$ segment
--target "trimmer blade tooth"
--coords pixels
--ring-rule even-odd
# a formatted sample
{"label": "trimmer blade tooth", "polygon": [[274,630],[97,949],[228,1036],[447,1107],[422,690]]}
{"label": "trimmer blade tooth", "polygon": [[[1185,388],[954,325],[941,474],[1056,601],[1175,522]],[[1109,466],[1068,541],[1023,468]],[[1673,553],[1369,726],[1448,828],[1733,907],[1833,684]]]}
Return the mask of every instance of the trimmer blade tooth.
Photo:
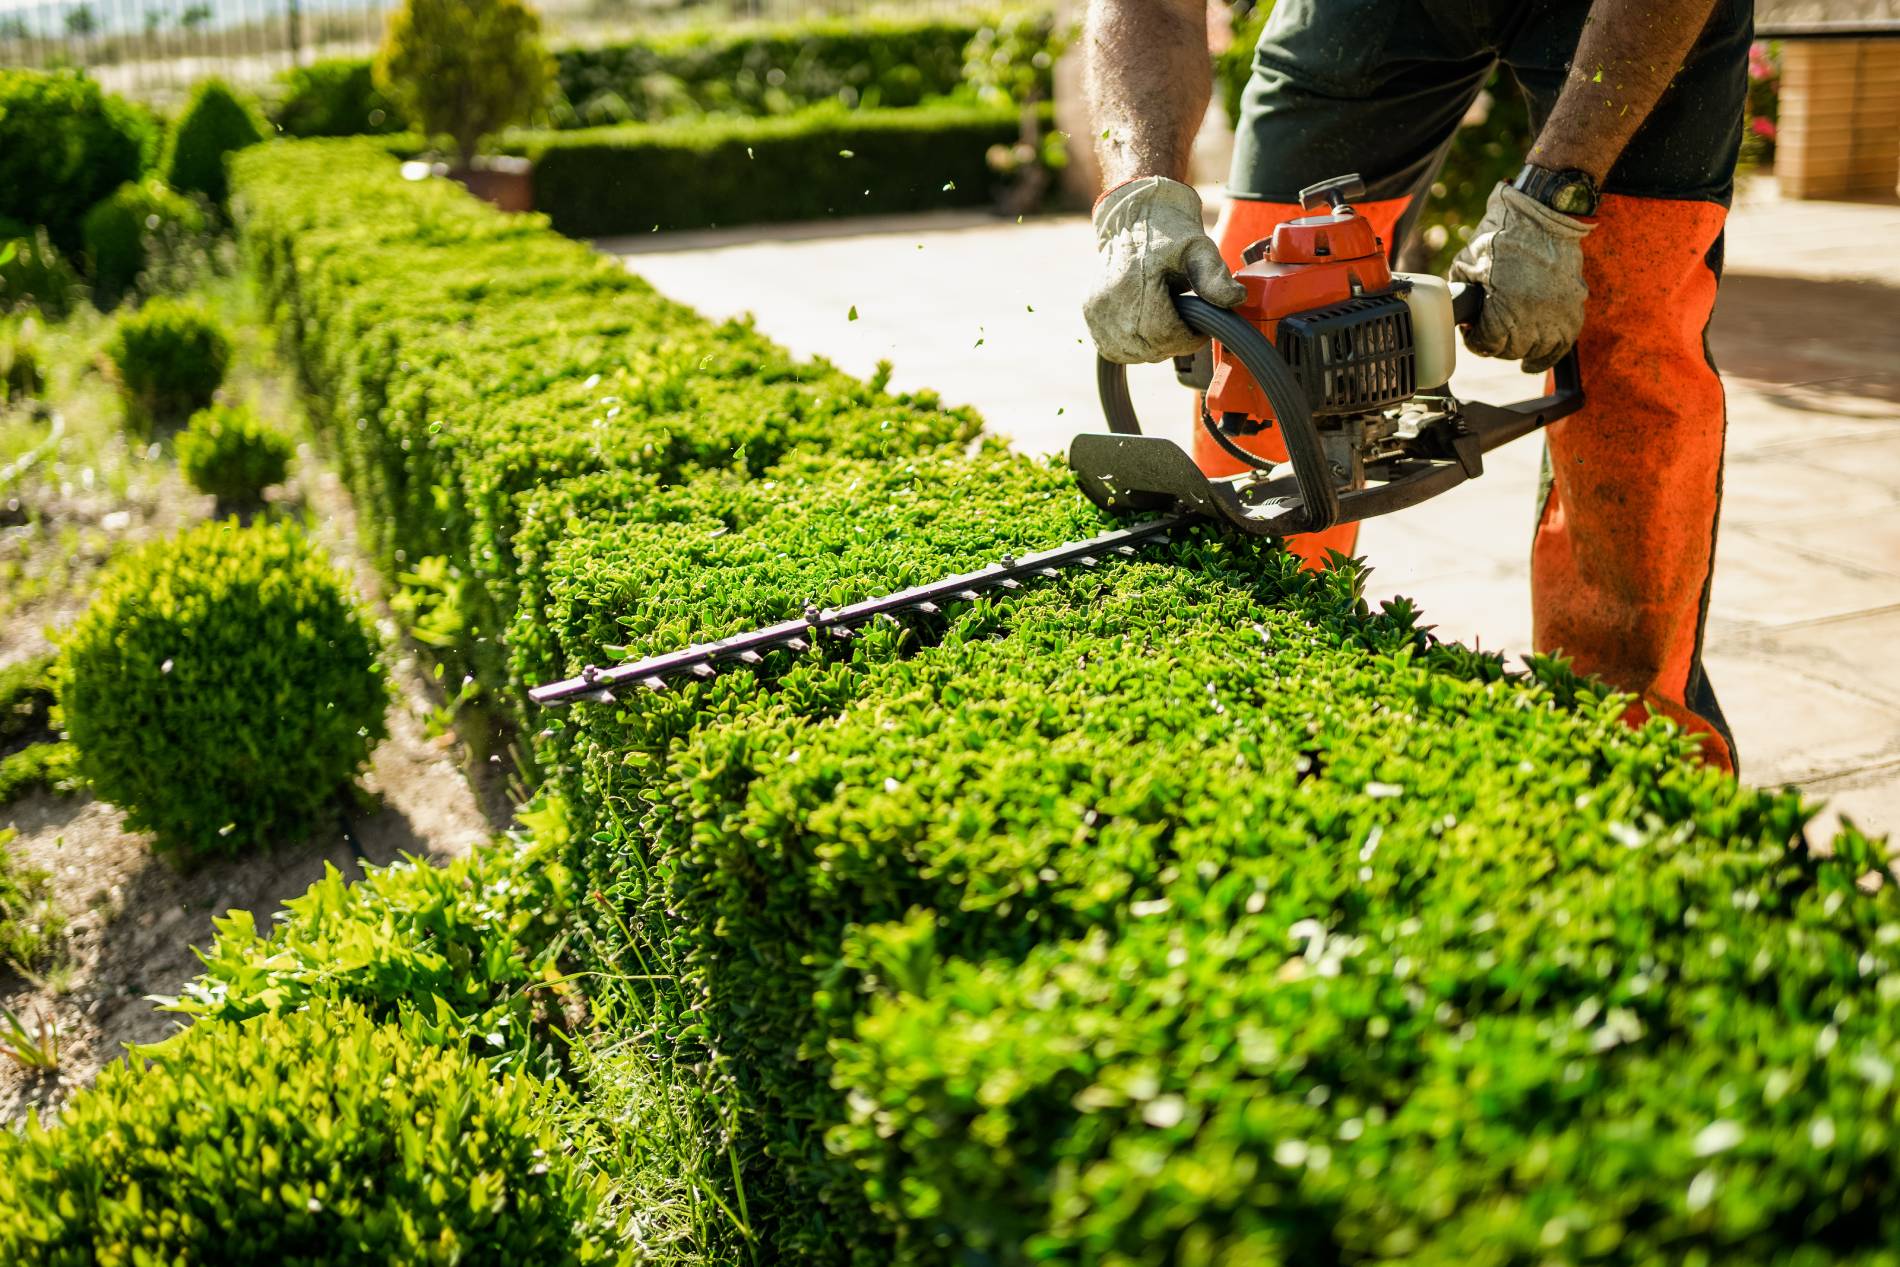
{"label": "trimmer blade tooth", "polygon": [[695,676],[703,680],[715,677],[718,671],[711,665],[706,663],[700,663],[692,666],[691,671]]}
{"label": "trimmer blade tooth", "polygon": [[928,615],[939,615],[940,609],[937,604],[930,602],[920,602],[914,605],[914,609]]}
{"label": "trimmer blade tooth", "polygon": [[1034,570],[1035,574],[1045,578],[1054,578],[1060,575],[1059,569],[1052,567],[1041,567]]}
{"label": "trimmer blade tooth", "polygon": [[802,637],[794,637],[786,640],[783,645],[788,649],[798,653],[809,649],[810,643]]}
{"label": "trimmer blade tooth", "polygon": [[746,650],[738,653],[736,658],[747,665],[757,665],[763,662],[763,658],[757,651]]}
{"label": "trimmer blade tooth", "polygon": [[1022,588],[1021,583],[1015,579],[1010,577],[1005,577],[1000,579],[997,583],[1000,587],[1009,590],[1016,590]]}
{"label": "trimmer blade tooth", "polygon": [[640,684],[647,689],[657,693],[663,693],[669,689],[667,683],[661,678],[657,676],[650,676],[641,679]]}
{"label": "trimmer blade tooth", "polygon": [[841,641],[848,641],[856,636],[855,631],[842,626],[832,627],[829,631],[834,637]]}
{"label": "trimmer blade tooth", "polygon": [[956,598],[965,601],[976,601],[980,596],[977,590],[969,589],[964,589],[953,596]]}

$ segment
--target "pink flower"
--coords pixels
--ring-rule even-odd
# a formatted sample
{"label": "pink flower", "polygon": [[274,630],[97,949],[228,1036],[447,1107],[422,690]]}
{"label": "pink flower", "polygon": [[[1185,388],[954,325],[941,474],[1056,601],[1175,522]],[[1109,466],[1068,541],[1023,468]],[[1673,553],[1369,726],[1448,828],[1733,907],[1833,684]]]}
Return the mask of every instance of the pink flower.
{"label": "pink flower", "polygon": [[1750,122],[1750,129],[1757,135],[1771,141],[1775,140],[1777,132],[1776,125],[1774,121],[1765,117],[1755,117]]}

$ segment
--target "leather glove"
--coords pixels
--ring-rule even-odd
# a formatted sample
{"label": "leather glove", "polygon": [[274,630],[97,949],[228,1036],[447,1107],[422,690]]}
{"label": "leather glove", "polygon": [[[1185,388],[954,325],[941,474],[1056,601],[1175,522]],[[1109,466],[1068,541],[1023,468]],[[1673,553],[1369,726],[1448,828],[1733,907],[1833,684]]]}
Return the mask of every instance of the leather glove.
{"label": "leather glove", "polygon": [[1465,331],[1466,346],[1478,355],[1521,360],[1525,372],[1541,372],[1553,366],[1574,344],[1584,323],[1586,297],[1581,242],[1594,226],[1551,209],[1503,182],[1489,196],[1486,212],[1475,234],[1450,266],[1450,280],[1481,283],[1487,290],[1480,321]]}
{"label": "leather glove", "polygon": [[1084,315],[1102,358],[1122,364],[1146,363],[1194,353],[1208,339],[1185,326],[1173,305],[1173,295],[1185,288],[1222,307],[1233,307],[1245,299],[1246,291],[1227,269],[1216,245],[1203,228],[1201,199],[1191,186],[1163,177],[1147,177],[1120,184],[1098,202],[1093,218],[1101,263],[1099,282],[1084,304]]}

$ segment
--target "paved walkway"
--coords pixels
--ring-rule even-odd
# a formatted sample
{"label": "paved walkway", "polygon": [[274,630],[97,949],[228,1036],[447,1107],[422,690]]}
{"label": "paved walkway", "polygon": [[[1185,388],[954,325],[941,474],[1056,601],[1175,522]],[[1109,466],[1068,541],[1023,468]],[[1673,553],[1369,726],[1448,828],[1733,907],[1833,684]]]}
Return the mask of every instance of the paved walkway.
{"label": "paved walkway", "polygon": [[[1730,435],[1725,507],[1706,656],[1752,783],[1797,783],[1872,830],[1900,836],[1900,288],[1900,206],[1781,202],[1766,181],[1745,190],[1730,224],[1727,275],[1711,341],[1729,386]],[[718,318],[752,311],[763,331],[799,353],[823,356],[861,376],[889,358],[898,389],[930,388],[979,408],[991,427],[1028,451],[1063,451],[1073,432],[1097,426],[1092,355],[1078,308],[1094,263],[1092,232],[1080,216],[1007,223],[977,213],[787,228],[651,236],[602,242],[665,292]],[[1364,529],[1360,546],[1375,567],[1369,598],[1411,595],[1446,636],[1516,653],[1529,646],[1528,543],[1539,456],[1536,444],[1522,443],[1492,455],[1483,480]],[[1539,382],[1507,365],[1464,357],[1453,387],[1470,398],[1504,401],[1537,394]],[[1136,373],[1136,400],[1152,429],[1186,435],[1182,393],[1164,368]]]}

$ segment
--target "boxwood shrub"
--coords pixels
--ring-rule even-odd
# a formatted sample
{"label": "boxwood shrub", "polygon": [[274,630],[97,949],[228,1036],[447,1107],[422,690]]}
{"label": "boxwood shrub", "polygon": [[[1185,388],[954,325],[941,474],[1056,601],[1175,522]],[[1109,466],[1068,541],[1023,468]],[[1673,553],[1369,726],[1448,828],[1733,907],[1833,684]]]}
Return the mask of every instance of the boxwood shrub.
{"label": "boxwood shrub", "polygon": [[150,275],[153,264],[185,264],[207,227],[206,213],[201,204],[170,189],[157,179],[126,183],[87,212],[82,227],[86,264],[93,282],[95,302],[107,308],[133,291],[158,289]]}
{"label": "boxwood shrub", "polygon": [[1014,107],[956,101],[889,110],[848,110],[835,104],[770,118],[733,118],[524,134],[507,146],[534,159],[535,203],[563,233],[590,236],[868,214],[886,214],[989,204],[999,179],[987,162],[990,147],[1015,144],[1022,124]]}
{"label": "boxwood shrub", "polygon": [[[573,808],[570,854],[588,914],[576,943],[599,973],[652,986],[625,1044],[661,1054],[703,1130],[673,1160],[727,1212],[731,1257],[793,1262],[1204,1263],[1471,1259],[1878,1259],[1891,1242],[1895,891],[1855,887],[1883,859],[1851,830],[1827,857],[1804,849],[1799,796],[1745,789],[1693,762],[1694,743],[1662,722],[1627,729],[1620,701],[1549,660],[1509,675],[1497,658],[1437,643],[1405,602],[1367,610],[1355,566],[1307,574],[1269,544],[1198,533],[1101,566],[718,677],[553,714],[522,710],[543,773]],[[483,636],[506,646],[485,679],[526,681],[662,649],[914,582],[1103,527],[1061,469],[963,443],[962,422],[815,368],[798,374],[742,326],[715,330],[549,241],[540,222],[479,211],[428,182],[396,183],[386,160],[331,145],[248,153],[237,160],[246,236],[367,506],[404,530],[387,544],[466,575]]]}
{"label": "boxwood shrub", "polygon": [[231,520],[207,523],[129,554],[111,565],[86,612],[63,640],[57,680],[63,724],[77,751],[78,773],[102,798],[124,809],[129,828],[153,831],[156,846],[189,857],[237,853],[301,833],[359,771],[384,733],[387,689],[378,658],[378,637],[350,584],[296,526],[282,522],[241,527]]}
{"label": "boxwood shrub", "polygon": [[176,437],[175,446],[181,470],[188,482],[201,492],[212,494],[222,503],[237,506],[258,504],[265,489],[285,480],[295,448],[289,436],[262,423],[249,406],[215,405],[193,414],[184,430]]}
{"label": "boxwood shrub", "polygon": [[81,291],[78,275],[43,227],[21,231],[17,236],[0,230],[0,257],[12,252],[0,265],[0,315],[31,308],[36,309],[51,320],[61,320],[71,311]]}
{"label": "boxwood shrub", "polygon": [[0,215],[25,226],[44,226],[59,250],[72,257],[81,250],[80,222],[87,209],[125,182],[137,179],[154,158],[158,132],[149,115],[118,97],[102,92],[96,82],[75,69],[47,72],[0,67]]}
{"label": "boxwood shrub", "polygon": [[150,437],[163,428],[176,426],[209,405],[224,378],[231,352],[229,340],[220,322],[200,305],[161,298],[119,318],[106,350],[115,374],[128,428],[139,437]]}
{"label": "boxwood shrub", "polygon": [[376,89],[369,58],[327,58],[286,70],[278,77],[282,87],[271,113],[277,128],[286,136],[304,138],[402,133],[408,126],[399,109]]}
{"label": "boxwood shrub", "polygon": [[160,168],[165,182],[176,191],[201,195],[215,207],[223,207],[228,196],[227,158],[230,153],[265,139],[270,131],[253,101],[240,95],[221,80],[205,79],[196,84],[174,126],[168,132]]}
{"label": "boxwood shrub", "polygon": [[422,1044],[349,1004],[235,1024],[200,1024],[162,1047],[105,1069],[94,1086],[75,1095],[52,1127],[30,1119],[23,1132],[0,1132],[0,1258],[9,1263],[170,1262],[581,1264],[631,1260],[601,1212],[598,1182],[583,1177],[546,1119],[548,1093],[527,1074],[498,1078],[467,1054]]}
{"label": "boxwood shrub", "polygon": [[499,1069],[544,1058],[548,1040],[539,1023],[551,1009],[537,1006],[543,997],[556,1001],[554,961],[571,899],[569,875],[550,840],[531,845],[503,839],[440,866],[414,858],[372,870],[352,884],[327,863],[324,878],[287,903],[276,927],[259,932],[249,911],[235,909],[217,920],[215,944],[200,955],[205,971],[176,998],[158,1000],[170,1010],[203,1020],[238,1021],[340,1001],[358,1004],[378,1021],[397,1021],[428,1041],[467,1047]]}

